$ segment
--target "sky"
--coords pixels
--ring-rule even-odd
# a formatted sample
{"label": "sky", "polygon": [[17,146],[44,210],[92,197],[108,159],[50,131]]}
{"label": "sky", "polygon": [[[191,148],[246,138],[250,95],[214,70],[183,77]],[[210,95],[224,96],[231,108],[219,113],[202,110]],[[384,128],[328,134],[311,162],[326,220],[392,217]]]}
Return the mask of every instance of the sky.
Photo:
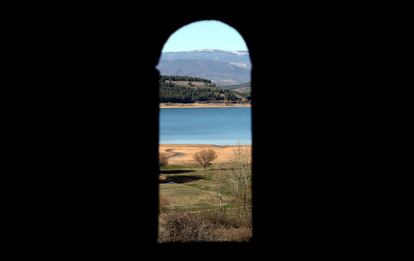
{"label": "sky", "polygon": [[218,49],[230,51],[247,51],[247,47],[242,37],[233,27],[221,22],[213,20],[196,22],[195,22],[182,27],[171,35],[165,44],[162,51],[165,52],[169,52],[186,51],[198,49]]}

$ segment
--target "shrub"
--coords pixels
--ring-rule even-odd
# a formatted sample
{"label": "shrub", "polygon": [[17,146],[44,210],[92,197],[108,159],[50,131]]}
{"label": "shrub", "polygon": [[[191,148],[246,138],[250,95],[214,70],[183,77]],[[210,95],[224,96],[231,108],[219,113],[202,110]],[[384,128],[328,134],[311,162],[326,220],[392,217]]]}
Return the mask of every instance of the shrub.
{"label": "shrub", "polygon": [[160,167],[163,166],[167,166],[168,164],[168,158],[165,153],[160,153],[159,156],[159,163]]}
{"label": "shrub", "polygon": [[159,182],[164,183],[167,181],[167,177],[164,175],[159,175]]}
{"label": "shrub", "polygon": [[215,151],[214,151],[210,149],[206,150],[203,150],[194,154],[194,160],[196,161],[206,170],[207,167],[211,165],[211,161],[212,161],[217,158]]}
{"label": "shrub", "polygon": [[160,215],[160,221],[159,242],[186,242],[207,241],[220,240],[214,232],[215,226],[210,222],[209,222],[200,215],[196,213],[192,214],[188,212],[182,212],[175,210],[173,210],[166,213]]}
{"label": "shrub", "polygon": [[197,212],[193,213],[179,210],[169,210],[160,214],[159,222],[160,223],[158,242],[189,242],[212,241],[237,241],[239,242],[251,240],[252,232],[251,226],[234,226],[236,222],[232,219],[237,216],[222,217],[219,213],[210,210]]}

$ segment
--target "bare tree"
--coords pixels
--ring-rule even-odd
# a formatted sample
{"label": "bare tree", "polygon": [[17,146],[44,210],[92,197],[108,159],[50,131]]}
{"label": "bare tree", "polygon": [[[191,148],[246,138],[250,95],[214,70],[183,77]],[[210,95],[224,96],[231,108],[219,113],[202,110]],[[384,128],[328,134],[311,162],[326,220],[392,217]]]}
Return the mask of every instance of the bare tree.
{"label": "bare tree", "polygon": [[227,178],[224,172],[222,171],[216,171],[212,177],[215,184],[215,198],[218,202],[218,207],[217,209],[220,220],[224,220],[226,215],[226,203],[227,203],[225,199],[226,187],[226,182]]}
{"label": "bare tree", "polygon": [[251,154],[243,147],[239,145],[233,151],[232,167],[229,175],[229,179],[231,186],[231,193],[234,197],[236,206],[238,211],[239,220],[248,224],[251,217],[251,172]]}
{"label": "bare tree", "polygon": [[198,162],[204,169],[206,172],[206,168],[211,165],[211,163],[214,159],[218,158],[214,150],[209,149],[207,150],[203,150],[194,154],[194,160]]}

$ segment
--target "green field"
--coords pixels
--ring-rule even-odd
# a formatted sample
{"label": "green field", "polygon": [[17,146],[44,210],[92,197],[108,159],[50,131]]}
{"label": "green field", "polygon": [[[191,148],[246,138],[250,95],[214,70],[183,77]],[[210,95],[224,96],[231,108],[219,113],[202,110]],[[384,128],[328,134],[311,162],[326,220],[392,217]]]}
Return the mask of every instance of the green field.
{"label": "green field", "polygon": [[[167,166],[161,169],[161,174],[167,178],[166,182],[160,184],[160,196],[168,202],[167,208],[181,209],[186,210],[194,210],[209,209],[218,207],[219,203],[218,197],[220,196],[217,190],[217,182],[215,177],[218,175],[225,175],[229,168],[229,164],[216,164],[205,171],[201,168],[196,166]],[[231,199],[226,193],[221,193],[227,205],[230,205]]]}
{"label": "green field", "polygon": [[244,161],[239,164],[231,163],[214,164],[205,170],[197,165],[187,165],[183,166],[173,165],[162,167],[160,177],[160,193],[159,242],[183,242],[206,241],[248,241],[252,237],[251,218],[251,163]]}

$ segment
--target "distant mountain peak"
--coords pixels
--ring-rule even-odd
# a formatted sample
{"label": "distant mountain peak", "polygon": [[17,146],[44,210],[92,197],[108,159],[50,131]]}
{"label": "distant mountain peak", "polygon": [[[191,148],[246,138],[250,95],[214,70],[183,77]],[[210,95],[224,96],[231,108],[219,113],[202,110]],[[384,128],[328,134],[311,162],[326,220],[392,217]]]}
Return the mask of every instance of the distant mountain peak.
{"label": "distant mountain peak", "polygon": [[190,52],[214,52],[219,50],[216,49],[197,49],[193,50],[188,51]]}
{"label": "distant mountain peak", "polygon": [[230,52],[238,55],[249,55],[249,52],[247,51],[232,51]]}
{"label": "distant mountain peak", "polygon": [[227,53],[231,53],[239,55],[248,55],[249,53],[248,51],[244,50],[236,50],[232,51],[219,49],[193,49],[195,50],[181,51],[172,51],[162,52],[165,53],[190,53],[207,52],[211,52],[209,53],[218,52]]}

